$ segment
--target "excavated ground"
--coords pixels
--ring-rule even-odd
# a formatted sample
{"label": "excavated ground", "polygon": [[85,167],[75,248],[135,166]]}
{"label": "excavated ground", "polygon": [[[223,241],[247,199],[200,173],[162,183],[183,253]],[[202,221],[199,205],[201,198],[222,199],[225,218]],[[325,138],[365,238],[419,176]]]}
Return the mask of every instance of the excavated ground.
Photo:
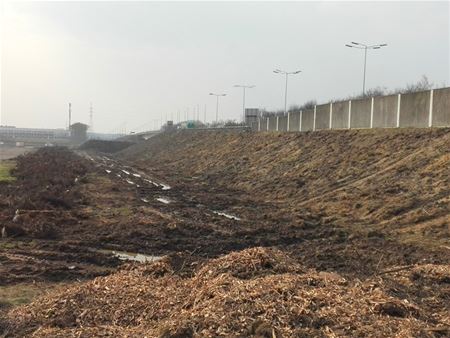
{"label": "excavated ground", "polygon": [[[57,288],[29,305],[11,309],[11,302],[4,302],[4,319],[0,324],[6,336],[75,337],[100,335],[165,337],[216,336],[292,337],[297,336],[444,336],[449,333],[450,286],[449,195],[450,134],[448,129],[430,130],[341,131],[297,134],[257,134],[242,132],[185,132],[160,135],[124,150],[113,158],[97,153],[75,154],[60,148],[44,149],[17,159],[16,182],[0,185],[1,204],[0,222],[8,236],[0,241],[0,289],[33,284]],[[155,256],[168,255],[160,262],[124,266],[106,250],[118,250]],[[78,280],[111,274],[81,284]]]}

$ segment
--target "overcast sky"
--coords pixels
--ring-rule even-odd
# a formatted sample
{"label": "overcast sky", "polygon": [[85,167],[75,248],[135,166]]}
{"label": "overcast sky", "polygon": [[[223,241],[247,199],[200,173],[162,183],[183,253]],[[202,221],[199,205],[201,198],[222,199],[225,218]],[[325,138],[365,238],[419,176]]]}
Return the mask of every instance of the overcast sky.
{"label": "overcast sky", "polygon": [[311,99],[321,102],[358,93],[362,85],[363,51],[343,47],[348,42],[388,43],[388,47],[368,53],[367,88],[381,86],[391,88],[403,86],[425,75],[439,87],[450,83],[450,15],[448,2],[247,2],[22,2],[2,0],[1,33],[1,123],[25,127],[63,128],[68,124],[67,104],[72,101],[73,111],[72,121],[89,122],[89,102],[94,104],[94,131],[110,132],[127,126],[127,131],[151,127],[164,117],[176,119],[178,110],[183,120],[187,108],[191,113],[199,104],[202,118],[206,104],[208,122],[215,118],[215,98],[207,94],[213,92],[228,94],[220,102],[220,118],[225,119],[238,119],[242,111],[242,90],[232,87],[236,84],[248,84],[257,86],[247,91],[247,107],[265,108],[269,110],[282,109],[284,105],[284,77],[271,72],[276,68],[290,71],[299,69],[303,72],[289,79],[288,105],[301,103]]}

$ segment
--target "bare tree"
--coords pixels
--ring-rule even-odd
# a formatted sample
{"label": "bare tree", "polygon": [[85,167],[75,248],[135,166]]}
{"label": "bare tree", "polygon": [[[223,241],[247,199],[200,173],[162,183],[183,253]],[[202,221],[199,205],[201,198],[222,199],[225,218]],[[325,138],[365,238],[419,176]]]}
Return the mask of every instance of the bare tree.
{"label": "bare tree", "polygon": [[429,81],[426,75],[422,75],[421,79],[418,82],[414,83],[407,84],[405,88],[399,91],[401,93],[410,93],[414,92],[430,90],[434,87],[434,84]]}

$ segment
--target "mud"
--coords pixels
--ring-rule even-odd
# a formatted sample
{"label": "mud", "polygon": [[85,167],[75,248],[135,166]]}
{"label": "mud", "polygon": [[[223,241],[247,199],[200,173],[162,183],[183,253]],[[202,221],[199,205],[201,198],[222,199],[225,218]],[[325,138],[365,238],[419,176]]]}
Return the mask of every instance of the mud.
{"label": "mud", "polygon": [[[426,266],[448,266],[450,261],[449,222],[449,130],[425,131],[350,131],[307,134],[189,133],[162,134],[111,157],[93,153],[75,153],[59,148],[41,150],[17,159],[16,182],[0,186],[1,204],[0,224],[21,227],[25,233],[0,240],[0,285],[11,285],[37,280],[44,283],[64,282],[111,274],[124,263],[108,251],[124,251],[153,256],[169,255],[173,275],[189,279],[213,258],[254,247],[276,247],[288,256],[292,262],[308,269],[337,274],[357,284],[357,280],[382,281],[384,294],[419,304],[422,311],[432,314],[448,310],[448,277],[426,270]],[[387,316],[408,317],[410,309],[397,304],[384,303],[375,310]],[[396,269],[408,270],[412,266],[415,272],[401,280]]]}

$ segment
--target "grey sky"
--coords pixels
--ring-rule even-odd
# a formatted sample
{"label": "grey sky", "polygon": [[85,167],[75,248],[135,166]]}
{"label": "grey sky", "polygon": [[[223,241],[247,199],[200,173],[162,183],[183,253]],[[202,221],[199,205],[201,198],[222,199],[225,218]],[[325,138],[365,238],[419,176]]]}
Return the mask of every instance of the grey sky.
{"label": "grey sky", "polygon": [[383,86],[394,88],[416,81],[424,74],[439,86],[450,83],[450,35],[449,2],[304,2],[290,3],[268,2],[260,3],[174,2],[18,2],[4,1],[2,5],[1,96],[2,124],[33,127],[65,127],[67,123],[67,102],[73,103],[73,121],[89,122],[89,102],[93,101],[95,131],[110,132],[126,122],[128,131],[146,123],[153,128],[155,119],[176,117],[179,110],[183,118],[187,107],[191,112],[199,103],[202,120],[205,103],[207,107],[207,118],[210,122],[215,116],[215,99],[207,94],[212,91],[228,93],[220,105],[220,117],[238,119],[241,113],[242,91],[232,86],[243,83],[257,85],[247,93],[247,107],[264,107],[268,109],[281,109],[284,104],[284,78],[271,72],[276,68],[291,70],[302,69],[302,74],[290,78],[288,104],[301,103],[312,98],[322,102],[356,93],[361,91],[363,52],[344,47],[350,41],[390,44],[387,48],[371,51],[368,56],[367,87]]}

